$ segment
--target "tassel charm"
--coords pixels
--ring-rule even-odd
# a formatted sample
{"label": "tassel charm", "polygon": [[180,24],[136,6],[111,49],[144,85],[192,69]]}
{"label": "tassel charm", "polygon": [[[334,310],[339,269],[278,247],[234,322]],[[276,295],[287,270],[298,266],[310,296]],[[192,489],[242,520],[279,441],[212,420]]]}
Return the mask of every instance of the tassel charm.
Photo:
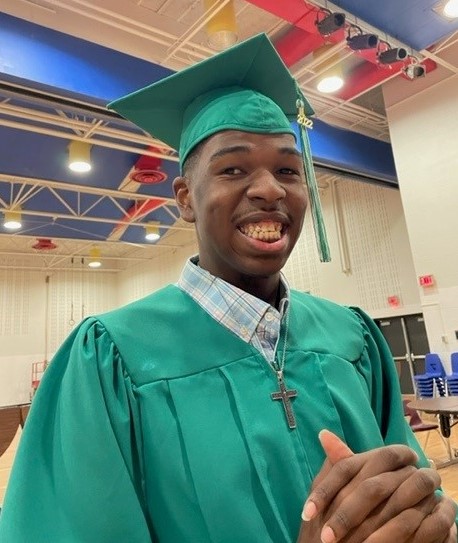
{"label": "tassel charm", "polygon": [[298,109],[297,119],[297,123],[301,126],[307,129],[312,129],[313,127],[313,120],[310,119],[306,116],[304,106],[304,102],[300,99],[298,99],[296,103],[297,111]]}

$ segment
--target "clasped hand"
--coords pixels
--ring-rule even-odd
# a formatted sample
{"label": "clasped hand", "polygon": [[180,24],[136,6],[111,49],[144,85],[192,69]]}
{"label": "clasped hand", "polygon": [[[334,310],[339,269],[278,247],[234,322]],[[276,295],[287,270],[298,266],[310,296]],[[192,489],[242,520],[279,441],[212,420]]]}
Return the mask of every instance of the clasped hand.
{"label": "clasped hand", "polygon": [[449,498],[435,494],[441,483],[439,475],[435,469],[414,467],[419,458],[414,451],[403,445],[386,446],[355,455],[336,435],[324,430],[319,437],[328,458],[314,481],[311,492],[304,506],[302,525],[297,543],[362,543],[456,543],[455,504]]}

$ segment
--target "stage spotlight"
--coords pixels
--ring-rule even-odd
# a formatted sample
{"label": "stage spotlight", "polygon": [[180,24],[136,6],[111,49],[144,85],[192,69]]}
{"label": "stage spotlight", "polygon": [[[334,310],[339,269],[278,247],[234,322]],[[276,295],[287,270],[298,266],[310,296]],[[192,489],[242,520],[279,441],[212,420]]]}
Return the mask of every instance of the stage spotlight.
{"label": "stage spotlight", "polygon": [[390,64],[401,61],[405,60],[407,58],[408,54],[406,49],[402,47],[397,48],[391,48],[387,50],[382,52],[378,55],[378,59],[381,64]]}
{"label": "stage spotlight", "polygon": [[425,66],[421,64],[415,62],[406,66],[404,69],[404,72],[407,77],[408,78],[412,80],[425,76],[426,72]]}
{"label": "stage spotlight", "polygon": [[344,27],[345,23],[345,14],[340,12],[336,12],[334,13],[328,12],[329,14],[321,20],[316,22],[317,29],[322,36],[327,36],[339,30]]}
{"label": "stage spotlight", "polygon": [[379,42],[378,36],[374,34],[364,34],[360,33],[353,36],[347,36],[347,42],[348,46],[353,50],[363,50],[376,48]]}

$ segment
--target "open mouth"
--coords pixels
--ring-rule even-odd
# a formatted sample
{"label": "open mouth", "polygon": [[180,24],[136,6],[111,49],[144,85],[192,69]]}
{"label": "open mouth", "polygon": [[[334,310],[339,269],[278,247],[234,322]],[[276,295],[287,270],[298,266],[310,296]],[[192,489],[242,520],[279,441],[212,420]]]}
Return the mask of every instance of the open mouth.
{"label": "open mouth", "polygon": [[275,221],[261,221],[263,222],[249,223],[239,226],[239,230],[246,236],[250,238],[265,242],[270,243],[280,240],[286,228],[286,226],[279,222]]}

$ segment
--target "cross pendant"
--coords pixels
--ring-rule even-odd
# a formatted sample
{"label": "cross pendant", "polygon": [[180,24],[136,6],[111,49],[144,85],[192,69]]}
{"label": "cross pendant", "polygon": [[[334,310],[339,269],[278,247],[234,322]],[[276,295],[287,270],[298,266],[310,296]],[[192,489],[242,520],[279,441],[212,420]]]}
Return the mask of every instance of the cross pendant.
{"label": "cross pendant", "polygon": [[282,401],[285,414],[289,428],[292,429],[296,428],[296,421],[294,413],[292,407],[290,399],[297,396],[297,390],[293,389],[287,390],[284,380],[282,370],[277,370],[276,373],[280,390],[276,392],[271,393],[271,397],[274,401],[278,400]]}

